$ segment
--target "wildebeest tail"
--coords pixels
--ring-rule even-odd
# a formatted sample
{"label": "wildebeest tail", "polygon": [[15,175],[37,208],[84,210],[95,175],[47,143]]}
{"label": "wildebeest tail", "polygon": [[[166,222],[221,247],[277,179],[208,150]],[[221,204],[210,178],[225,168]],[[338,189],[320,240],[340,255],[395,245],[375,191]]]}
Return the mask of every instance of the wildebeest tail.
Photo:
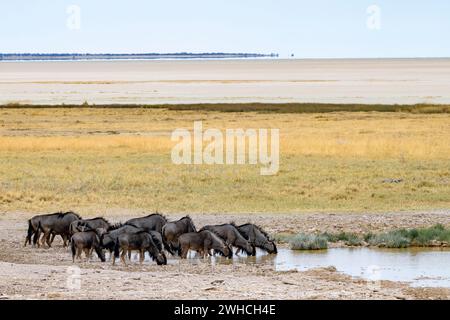
{"label": "wildebeest tail", "polygon": [[161,233],[162,241],[164,249],[168,252],[173,256],[175,254],[171,247],[167,242],[165,236],[165,229],[166,225],[165,224],[162,228]]}
{"label": "wildebeest tail", "polygon": [[114,249],[114,257],[117,258],[119,257],[120,249],[119,241],[118,240],[115,242]]}
{"label": "wildebeest tail", "polygon": [[29,219],[28,222],[28,228],[27,235],[25,243],[26,245],[27,241],[30,245],[31,243],[31,238],[33,234],[34,230],[32,226],[31,219]]}

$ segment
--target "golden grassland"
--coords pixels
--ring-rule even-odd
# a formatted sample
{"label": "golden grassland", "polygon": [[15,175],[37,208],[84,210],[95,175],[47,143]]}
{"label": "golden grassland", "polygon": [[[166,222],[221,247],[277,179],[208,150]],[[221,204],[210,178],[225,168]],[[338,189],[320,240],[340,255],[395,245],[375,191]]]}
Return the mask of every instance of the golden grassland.
{"label": "golden grassland", "polygon": [[[160,108],[4,108],[0,110],[0,211],[37,211],[76,210],[82,213],[102,214],[107,208],[125,208],[169,212],[254,212],[355,211],[420,210],[450,208],[450,118],[448,114],[422,114],[394,112],[270,113],[191,110],[172,110]],[[280,170],[276,176],[259,176],[260,166],[244,165],[173,165],[170,158],[171,148],[176,144],[170,140],[170,133],[177,128],[192,129],[193,121],[203,120],[203,128],[280,128]],[[402,179],[400,183],[389,183],[384,179]]]}

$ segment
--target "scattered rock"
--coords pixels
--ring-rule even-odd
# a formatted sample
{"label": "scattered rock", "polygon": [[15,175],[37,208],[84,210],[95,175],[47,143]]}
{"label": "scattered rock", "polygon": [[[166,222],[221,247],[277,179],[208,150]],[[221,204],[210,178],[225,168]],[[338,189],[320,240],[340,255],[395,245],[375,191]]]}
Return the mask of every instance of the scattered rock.
{"label": "scattered rock", "polygon": [[403,179],[396,179],[388,178],[390,179],[385,179],[381,181],[384,183],[399,183],[403,182]]}
{"label": "scattered rock", "polygon": [[203,289],[205,291],[217,290],[217,288],[215,287],[208,287]]}

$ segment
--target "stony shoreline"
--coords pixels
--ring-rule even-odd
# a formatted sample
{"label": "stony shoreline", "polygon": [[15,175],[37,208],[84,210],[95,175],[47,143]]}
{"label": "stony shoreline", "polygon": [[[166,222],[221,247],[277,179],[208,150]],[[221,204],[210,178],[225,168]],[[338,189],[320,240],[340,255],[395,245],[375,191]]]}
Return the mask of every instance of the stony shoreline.
{"label": "stony shoreline", "polygon": [[[0,244],[2,248],[0,252],[0,299],[450,299],[450,288],[414,288],[405,283],[388,281],[373,282],[351,277],[338,272],[333,267],[309,270],[304,272],[291,271],[285,272],[275,271],[272,264],[218,264],[213,266],[209,263],[201,261],[195,264],[185,261],[161,267],[151,264],[112,267],[109,263],[102,264],[96,261],[72,264],[69,253],[57,240],[54,247],[49,249],[38,249],[23,245],[26,228],[26,220],[33,214],[4,213],[0,214]],[[190,214],[199,226],[221,219],[238,223],[251,221],[259,224],[270,232],[290,231],[295,232],[344,230],[353,232],[369,230],[384,231],[401,227],[416,227],[429,226],[439,223],[450,225],[450,215],[448,211],[429,213],[353,214],[246,215],[240,214],[223,216]],[[81,290],[68,290],[66,286],[69,266],[81,269]],[[119,221],[139,213],[110,210],[106,216],[111,220]],[[172,220],[180,215],[168,214]]]}

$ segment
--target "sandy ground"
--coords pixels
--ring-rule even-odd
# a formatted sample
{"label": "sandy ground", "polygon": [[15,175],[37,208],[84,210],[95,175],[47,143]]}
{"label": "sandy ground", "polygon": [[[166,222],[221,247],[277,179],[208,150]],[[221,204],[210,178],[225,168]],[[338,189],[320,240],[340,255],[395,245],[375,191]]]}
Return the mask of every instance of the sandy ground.
{"label": "sandy ground", "polygon": [[320,60],[281,60],[274,60],[133,61],[28,62],[0,62],[0,104],[12,103],[53,104],[69,103],[79,104],[85,101],[98,104],[115,103],[159,103],[270,102],[274,103],[297,102],[368,103],[450,103],[450,92],[447,87],[450,82],[450,59]]}
{"label": "sandy ground", "polygon": [[[57,239],[53,248],[47,249],[41,248],[23,247],[27,218],[33,214],[4,213],[0,214],[0,299],[188,299],[450,299],[450,289],[434,288],[413,288],[404,283],[386,281],[372,282],[344,275],[336,271],[334,267],[305,271],[275,272],[273,264],[267,263],[256,264],[246,263],[218,263],[213,265],[207,260],[194,259],[182,261],[174,260],[168,266],[158,266],[148,262],[141,266],[135,263],[126,267],[119,264],[113,267],[110,263],[100,263],[96,258],[91,261],[72,264],[69,251],[61,246],[61,242]],[[229,215],[207,215],[191,214],[198,226],[224,220],[232,219],[237,222],[252,221],[260,224],[270,232],[289,231],[333,231],[340,230],[360,232],[367,230],[378,231],[400,227],[427,226],[437,223],[450,224],[450,211],[440,211],[429,213],[351,214]],[[125,213],[120,210],[111,210],[111,221],[122,221],[130,217],[130,212]],[[170,219],[175,219],[179,216],[170,214]]]}

